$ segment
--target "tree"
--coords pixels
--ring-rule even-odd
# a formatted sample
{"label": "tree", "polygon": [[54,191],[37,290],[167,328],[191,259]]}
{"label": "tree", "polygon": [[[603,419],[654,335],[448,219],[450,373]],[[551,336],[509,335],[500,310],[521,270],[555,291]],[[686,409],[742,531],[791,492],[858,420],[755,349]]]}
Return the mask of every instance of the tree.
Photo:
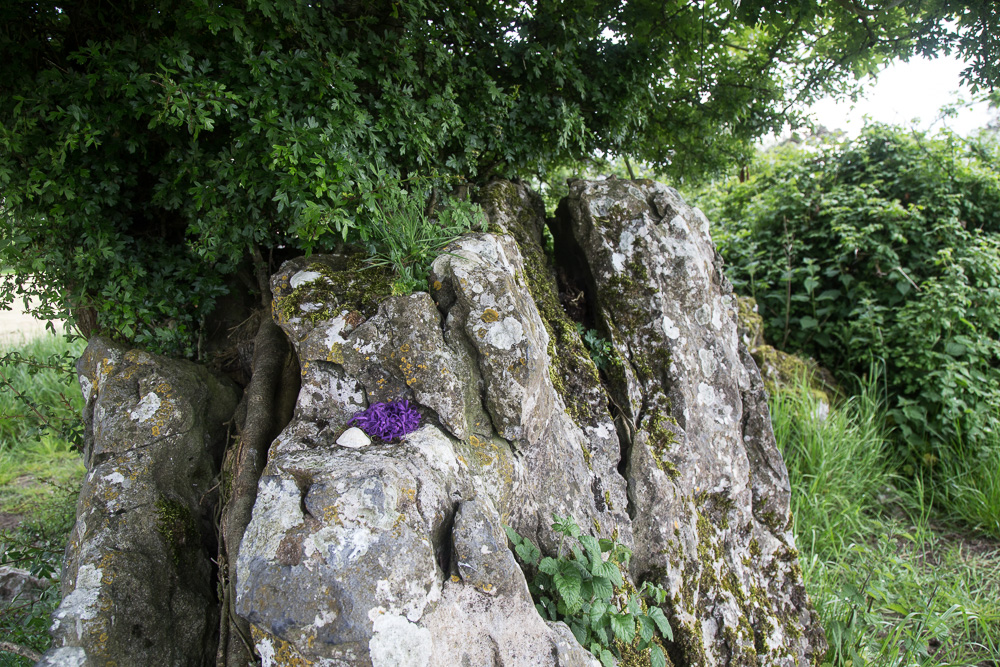
{"label": "tree", "polygon": [[0,7],[0,175],[5,223],[0,260],[15,272],[4,280],[0,301],[31,293],[41,298],[44,314],[71,316],[85,334],[100,330],[122,341],[181,355],[194,356],[205,319],[258,256],[284,248],[298,252],[331,248],[343,240],[366,240],[382,201],[404,191],[436,201],[459,184],[483,182],[491,177],[535,174],[601,151],[640,158],[680,178],[747,157],[752,140],[797,119],[796,106],[827,92],[855,92],[858,77],[891,58],[956,49],[974,59],[968,77],[987,87],[997,80],[996,8],[987,0],[862,3],[746,0],[696,3],[677,0],[490,2],[478,0],[185,1],[11,0]]}

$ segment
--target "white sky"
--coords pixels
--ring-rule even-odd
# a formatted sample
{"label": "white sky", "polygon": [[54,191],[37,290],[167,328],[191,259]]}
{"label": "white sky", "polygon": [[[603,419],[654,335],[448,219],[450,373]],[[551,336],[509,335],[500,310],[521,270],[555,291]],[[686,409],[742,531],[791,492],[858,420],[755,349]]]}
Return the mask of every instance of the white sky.
{"label": "white sky", "polygon": [[941,57],[934,60],[915,58],[908,62],[898,62],[891,65],[878,75],[874,88],[868,88],[865,98],[853,103],[849,100],[838,103],[828,98],[813,106],[812,111],[817,122],[832,130],[841,129],[853,136],[860,132],[866,115],[876,121],[908,126],[914,118],[920,120],[914,124],[917,128],[937,130],[945,124],[962,136],[987,124],[991,117],[987,103],[983,102],[961,110],[958,117],[938,120],[940,107],[961,97],[967,101],[973,97],[968,88],[962,87],[960,73],[965,64],[952,57]]}

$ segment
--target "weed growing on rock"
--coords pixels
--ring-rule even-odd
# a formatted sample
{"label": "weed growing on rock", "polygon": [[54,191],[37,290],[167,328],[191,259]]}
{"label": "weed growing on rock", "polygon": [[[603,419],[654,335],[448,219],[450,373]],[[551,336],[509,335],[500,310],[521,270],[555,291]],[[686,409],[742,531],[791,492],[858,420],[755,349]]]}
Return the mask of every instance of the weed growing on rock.
{"label": "weed growing on rock", "polygon": [[600,335],[598,331],[594,329],[585,329],[582,324],[577,323],[576,328],[582,340],[586,347],[591,359],[599,370],[605,370],[612,360],[614,353],[614,349],[611,343]]}
{"label": "weed growing on rock", "polygon": [[448,208],[432,213],[425,211],[423,199],[403,194],[390,196],[378,205],[369,225],[359,228],[363,240],[368,244],[373,266],[391,266],[397,275],[393,287],[393,295],[404,295],[427,289],[427,279],[430,265],[446,246],[477,225],[481,226],[486,223],[480,209],[471,203],[459,201],[450,202]]}
{"label": "weed growing on rock", "polygon": [[[638,589],[621,576],[631,557],[631,551],[617,541],[584,535],[573,519],[553,516],[552,529],[561,535],[557,557],[541,557],[540,549],[506,525],[505,530],[523,567],[536,573],[528,584],[539,614],[546,620],[566,622],[581,645],[585,647],[607,667],[617,664],[633,664],[631,660],[647,658],[653,667],[665,667],[666,661],[662,640],[673,641],[672,630],[661,608],[667,593],[662,587],[646,582]],[[562,547],[569,537],[569,553],[564,555]]]}

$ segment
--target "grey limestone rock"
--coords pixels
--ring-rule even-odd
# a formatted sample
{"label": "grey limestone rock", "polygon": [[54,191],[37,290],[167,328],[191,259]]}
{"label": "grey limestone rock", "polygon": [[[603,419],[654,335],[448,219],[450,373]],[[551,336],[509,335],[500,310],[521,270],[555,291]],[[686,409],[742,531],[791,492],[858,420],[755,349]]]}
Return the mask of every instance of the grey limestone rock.
{"label": "grey limestone rock", "polygon": [[85,400],[85,462],[88,470],[77,506],[77,520],[68,545],[62,579],[63,602],[53,615],[53,645],[39,665],[206,665],[214,662],[217,613],[210,559],[213,555],[211,522],[214,482],[224,442],[225,424],[236,409],[236,389],[195,364],[122,349],[101,337],[92,340],[77,365]]}
{"label": "grey limestone rock", "polygon": [[0,567],[0,610],[13,603],[24,604],[36,599],[39,595],[51,582],[47,580],[34,576],[29,571],[19,568],[5,565]]}
{"label": "grey limestone rock", "polygon": [[[594,665],[564,625],[544,622],[533,607],[524,576],[506,544],[505,523],[553,555],[558,540],[549,527],[553,515],[570,516],[594,537],[614,537],[634,550],[632,581],[654,580],[669,590],[667,613],[675,630],[668,654],[675,665],[806,665],[822,654],[824,639],[804,591],[789,523],[787,474],[774,442],[759,374],[737,337],[734,303],[703,218],[664,185],[610,180],[573,183],[555,222],[558,272],[542,250],[544,215],[539,198],[522,185],[498,181],[479,192],[492,231],[459,237],[432,265],[431,292],[392,297],[385,278],[350,257],[318,256],[288,261],[272,279],[277,319],[296,348],[304,377],[295,418],[273,444],[237,566],[237,611],[250,621],[263,664],[386,665]],[[354,413],[376,402],[407,400],[420,411],[424,425],[395,443],[375,441],[361,448],[338,445]],[[560,300],[561,293],[588,327],[596,327],[614,346],[613,358],[599,374]]]}
{"label": "grey limestone rock", "polygon": [[[294,419],[273,443],[251,522],[242,542],[237,568],[237,611],[251,622],[258,651],[268,665],[307,660],[320,664],[429,665],[593,665],[591,656],[556,627],[548,626],[535,611],[524,576],[507,546],[504,522],[533,535],[556,512],[606,527],[608,536],[624,513],[625,488],[623,479],[603,482],[622,502],[617,515],[591,492],[598,475],[588,466],[584,452],[588,439],[567,415],[550,376],[548,332],[528,289],[518,244],[509,236],[474,234],[460,238],[435,265],[437,302],[426,293],[400,296],[379,295],[378,275],[342,257],[308,257],[286,263],[272,280],[278,322],[296,346],[304,382]],[[408,400],[422,412],[424,425],[395,443],[375,442],[358,450],[336,445],[354,413],[374,402]],[[365,311],[329,294],[345,285],[362,285],[376,307]],[[609,419],[605,427],[610,444],[614,431]]]}
{"label": "grey limestone rock", "polygon": [[673,660],[689,664],[809,664],[821,657],[826,644],[816,616],[806,596],[790,526],[788,478],[771,430],[761,378],[737,335],[736,304],[710,239],[709,224],[701,212],[686,205],[675,190],[654,182],[613,180],[595,182],[575,181],[557,214],[556,245],[575,255],[573,268],[591,291],[601,326],[620,355],[608,383],[620,411],[619,430],[627,451],[626,466],[635,555],[631,568],[635,579],[654,579],[670,592],[670,612],[676,640]]}

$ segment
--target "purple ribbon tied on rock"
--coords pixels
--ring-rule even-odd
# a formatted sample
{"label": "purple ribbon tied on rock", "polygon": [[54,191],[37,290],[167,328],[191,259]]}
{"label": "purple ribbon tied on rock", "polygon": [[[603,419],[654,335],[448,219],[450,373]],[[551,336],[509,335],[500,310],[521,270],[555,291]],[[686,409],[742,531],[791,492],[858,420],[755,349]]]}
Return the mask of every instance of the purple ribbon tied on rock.
{"label": "purple ribbon tied on rock", "polygon": [[381,402],[371,405],[366,409],[357,413],[349,420],[348,424],[356,424],[369,436],[387,442],[396,440],[417,429],[420,424],[421,415],[415,408],[411,407],[408,400]]}

